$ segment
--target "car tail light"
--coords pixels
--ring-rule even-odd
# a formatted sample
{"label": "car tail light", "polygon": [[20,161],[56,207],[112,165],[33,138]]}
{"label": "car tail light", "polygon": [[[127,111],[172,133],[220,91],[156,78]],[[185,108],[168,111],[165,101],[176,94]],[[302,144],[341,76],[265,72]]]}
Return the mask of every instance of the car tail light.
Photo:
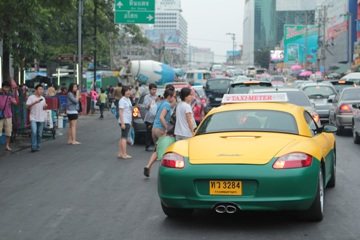
{"label": "car tail light", "polygon": [[309,167],[312,163],[312,156],[309,155],[304,153],[291,153],[286,155],[285,155],[278,158],[273,165],[273,168],[276,169],[285,169],[300,168]]}
{"label": "car tail light", "polygon": [[164,155],[162,161],[162,166],[169,168],[173,168],[180,169],[184,168],[185,164],[184,158],[180,155],[175,153],[168,153]]}
{"label": "car tail light", "polygon": [[138,107],[134,107],[133,112],[132,114],[134,118],[140,118],[141,116],[141,115],[140,111]]}
{"label": "car tail light", "polygon": [[352,107],[348,104],[342,104],[339,108],[339,112],[342,113],[352,113]]}

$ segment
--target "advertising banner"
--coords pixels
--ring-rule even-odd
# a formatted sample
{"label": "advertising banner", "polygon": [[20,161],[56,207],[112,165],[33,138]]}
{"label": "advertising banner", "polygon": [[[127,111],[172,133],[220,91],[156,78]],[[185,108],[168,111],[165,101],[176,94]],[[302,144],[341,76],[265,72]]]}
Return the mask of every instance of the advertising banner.
{"label": "advertising banner", "polygon": [[165,30],[153,29],[151,30],[147,30],[145,31],[145,35],[152,43],[158,46],[160,46],[163,42],[165,46],[167,48],[177,48],[181,46],[180,41],[180,32],[177,30]]}
{"label": "advertising banner", "polygon": [[312,63],[310,64],[316,63],[317,59],[318,39],[318,27],[315,25],[284,25],[284,62],[288,64],[301,64]]}

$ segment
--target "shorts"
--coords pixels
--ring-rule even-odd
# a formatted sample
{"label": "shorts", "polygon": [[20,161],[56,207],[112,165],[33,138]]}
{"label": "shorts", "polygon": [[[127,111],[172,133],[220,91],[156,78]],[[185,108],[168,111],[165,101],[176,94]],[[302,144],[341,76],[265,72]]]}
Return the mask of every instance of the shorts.
{"label": "shorts", "polygon": [[125,124],[125,129],[123,129],[121,128],[121,124],[119,124],[121,129],[121,138],[123,139],[127,139],[129,135],[130,129],[130,124]]}
{"label": "shorts", "polygon": [[10,137],[11,137],[12,133],[12,118],[4,118],[6,119],[1,119],[0,122],[0,136],[2,136],[3,130],[4,128],[5,132],[5,136]]}
{"label": "shorts", "polygon": [[67,114],[69,122],[70,121],[79,119],[78,118],[78,114]]}

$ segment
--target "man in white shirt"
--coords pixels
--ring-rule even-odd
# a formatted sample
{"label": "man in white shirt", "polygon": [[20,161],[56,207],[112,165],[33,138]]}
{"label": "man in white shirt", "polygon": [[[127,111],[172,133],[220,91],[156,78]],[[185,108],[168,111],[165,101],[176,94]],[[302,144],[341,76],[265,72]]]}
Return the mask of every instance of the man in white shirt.
{"label": "man in white shirt", "polygon": [[43,98],[43,96],[44,88],[40,85],[35,86],[35,91],[34,95],[29,96],[26,103],[27,107],[30,111],[31,134],[31,152],[35,152],[40,150],[40,146],[42,135],[44,125],[46,116],[45,108],[46,110],[47,106],[44,96]]}

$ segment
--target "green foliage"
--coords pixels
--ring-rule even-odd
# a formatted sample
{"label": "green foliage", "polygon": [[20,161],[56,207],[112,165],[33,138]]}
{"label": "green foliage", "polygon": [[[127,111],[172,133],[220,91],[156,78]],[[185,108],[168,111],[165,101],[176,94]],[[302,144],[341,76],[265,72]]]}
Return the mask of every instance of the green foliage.
{"label": "green foliage", "polygon": [[[18,67],[24,67],[33,63],[35,59],[44,64],[50,61],[55,61],[60,54],[75,54],[77,51],[77,28],[78,0],[0,0],[0,37],[4,42],[4,48],[10,52],[14,59],[14,65]],[[96,40],[98,60],[102,64],[109,65],[110,61],[110,43],[114,38],[118,37],[118,29],[114,22],[113,6],[114,0],[84,0],[83,27],[83,55],[92,55],[94,51],[94,27],[97,26],[97,36]],[[138,26],[134,25],[130,25],[126,27],[128,31],[136,36],[133,40],[136,43],[147,44],[147,39],[143,37]],[[94,12],[95,2],[97,5],[97,19],[94,18]]]}

